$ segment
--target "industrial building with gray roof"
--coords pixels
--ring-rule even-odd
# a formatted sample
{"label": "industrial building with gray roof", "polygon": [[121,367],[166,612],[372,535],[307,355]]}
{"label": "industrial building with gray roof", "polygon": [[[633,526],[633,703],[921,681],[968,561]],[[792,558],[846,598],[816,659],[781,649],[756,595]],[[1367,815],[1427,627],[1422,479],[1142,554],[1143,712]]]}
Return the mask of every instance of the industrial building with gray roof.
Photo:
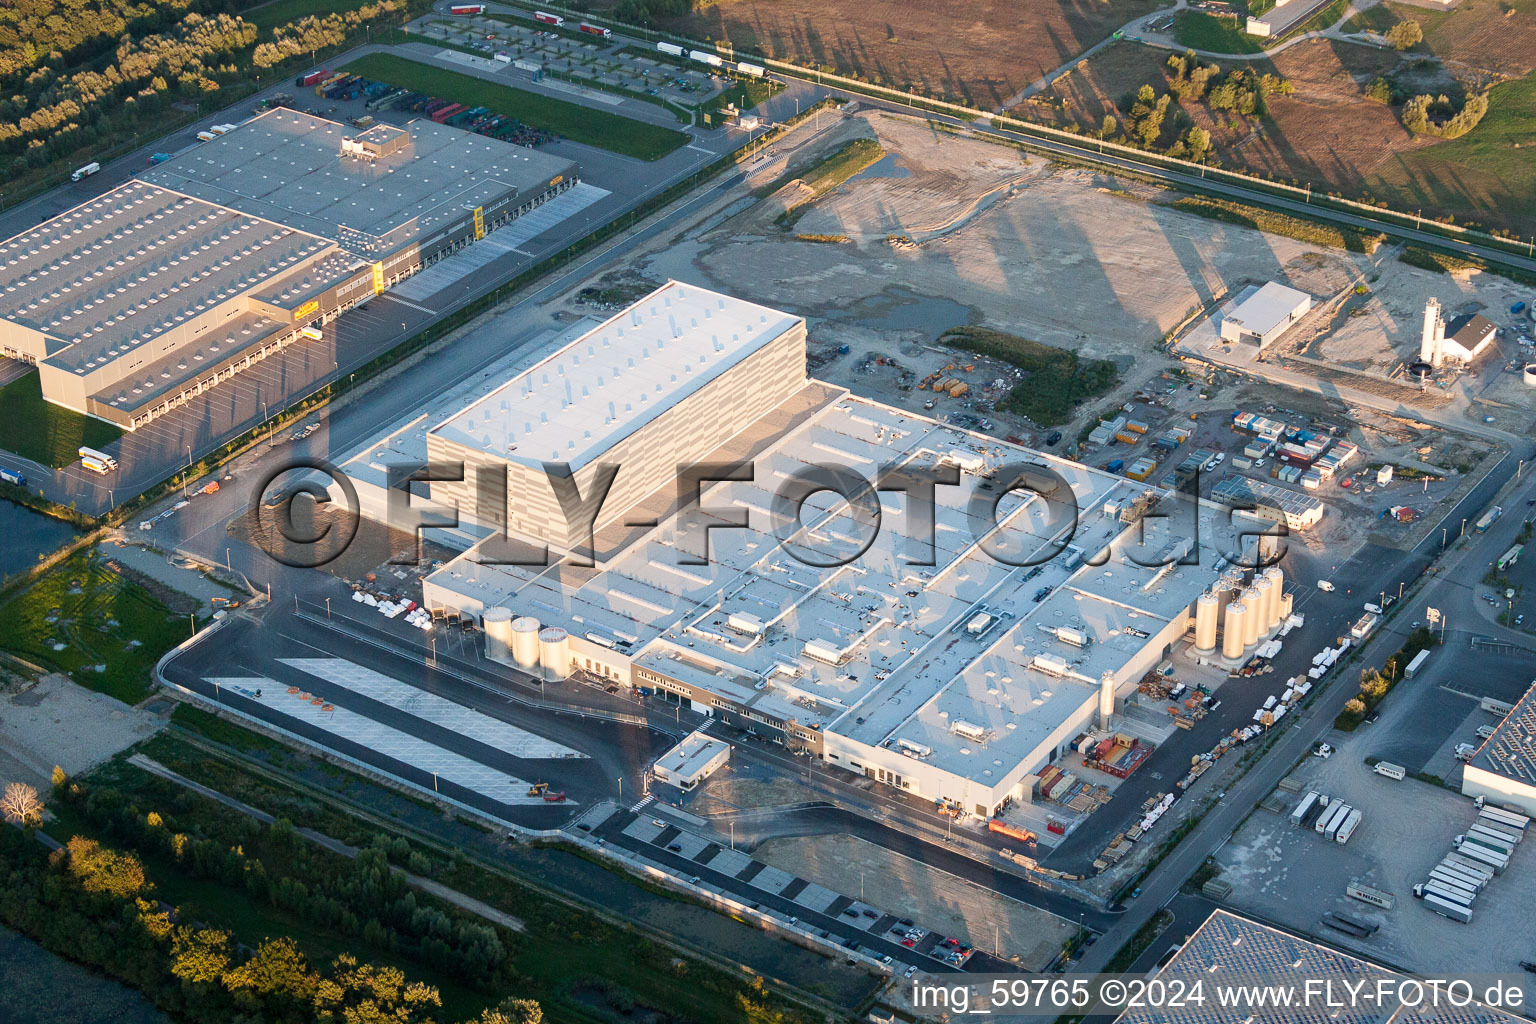
{"label": "industrial building with gray roof", "polygon": [[[1244,545],[1214,505],[1179,506],[1175,495],[1158,491],[1160,514],[1145,519],[1147,486],[862,398],[805,376],[805,328],[802,319],[691,285],[672,282],[498,384],[491,384],[421,437],[432,459],[465,461],[465,480],[431,483],[432,504],[477,513],[460,544],[474,546],[424,580],[423,604],[437,612],[506,623],[549,634],[548,648],[514,661],[520,669],[564,675],[576,670],[676,700],[905,791],[990,817],[1011,801],[1030,801],[1033,778],[1083,733],[1104,727],[1115,705],[1186,636],[1190,609]],[[887,496],[872,538],[836,493],[816,491],[791,518],[777,502],[783,482],[828,465],[871,479],[894,466],[918,472],[952,466],[956,483],[937,488],[930,559],[910,501]],[[561,545],[555,523],[524,530],[524,470],[547,461],[578,472],[607,462],[618,468],[588,551]],[[702,521],[679,507],[680,466],[745,462],[752,473],[704,486]],[[510,538],[552,546],[551,564],[510,565],[493,554],[500,539],[477,541],[486,525],[504,526]],[[515,486],[502,523],[483,513],[478,475],[486,467]],[[709,531],[707,558],[698,544],[703,525],[730,522],[722,509],[744,514],[747,525]],[[1022,468],[1041,490],[1011,490],[1000,476]],[[394,455],[376,442],[360,458],[373,466]],[[654,447],[664,448],[661,477],[645,460]],[[632,458],[614,454],[648,437]]]}
{"label": "industrial building with gray roof", "polygon": [[45,400],[133,429],[216,385],[425,265],[575,183],[576,165],[564,159],[424,121],[359,133],[330,120],[278,108],[174,157],[142,175],[0,244],[0,354],[38,365]]}

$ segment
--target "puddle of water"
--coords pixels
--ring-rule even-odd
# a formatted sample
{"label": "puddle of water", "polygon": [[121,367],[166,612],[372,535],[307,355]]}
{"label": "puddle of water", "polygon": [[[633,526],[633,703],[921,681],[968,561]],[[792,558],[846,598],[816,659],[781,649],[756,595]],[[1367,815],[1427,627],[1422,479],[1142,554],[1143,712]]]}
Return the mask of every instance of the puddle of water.
{"label": "puddle of water", "polygon": [[912,176],[912,172],[900,164],[897,154],[889,153],[868,167],[849,178],[847,182],[854,182],[869,178],[906,178]]}
{"label": "puddle of water", "polygon": [[972,322],[972,313],[967,306],[949,298],[920,295],[904,287],[891,287],[877,295],[859,299],[842,312],[831,315],[833,319],[851,321],[875,330],[920,330],[931,342],[950,328]]}
{"label": "puddle of water", "polygon": [[0,547],[0,577],[11,575],[34,565],[40,557],[53,551],[73,537],[76,532],[70,525],[13,502],[0,500],[0,531],[7,539],[7,543]]}

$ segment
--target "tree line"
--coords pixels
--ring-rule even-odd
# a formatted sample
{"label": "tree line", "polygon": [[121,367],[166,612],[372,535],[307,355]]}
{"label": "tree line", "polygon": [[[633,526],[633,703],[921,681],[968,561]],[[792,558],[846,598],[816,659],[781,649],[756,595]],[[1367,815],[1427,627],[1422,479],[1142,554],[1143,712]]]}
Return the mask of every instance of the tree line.
{"label": "tree line", "polygon": [[196,104],[247,78],[250,64],[267,69],[301,54],[338,45],[373,18],[406,10],[408,0],[376,0],[355,11],[303,19],[274,28],[271,40],[259,43],[259,28],[239,15],[260,0],[12,0],[0,5],[0,165],[19,178],[62,159],[160,127],[167,106]]}
{"label": "tree line", "polygon": [[286,1024],[432,1024],[441,1008],[440,992],[392,966],[376,966],[345,952],[324,966],[312,965],[292,936],[238,936],[195,920],[196,914],[161,902],[140,858],[172,862],[181,873],[243,891],[247,897],[350,936],[383,953],[424,962],[486,994],[490,1005],[470,1024],[540,1024],[544,1013],[536,1000],[498,995],[519,988],[499,930],[455,909],[419,898],[391,868],[383,847],[369,848],[352,860],[308,844],[284,821],[269,827],[242,817],[221,818],[216,835],[206,834],[201,819],[183,832],[175,812],[142,811],[119,790],[71,782],[55,769],[55,796],[82,814],[104,839],[76,836],[51,853],[30,832],[42,805],[10,817],[19,827],[0,828],[0,920],[50,949],[140,989],[163,1010],[193,1022],[263,1021]]}

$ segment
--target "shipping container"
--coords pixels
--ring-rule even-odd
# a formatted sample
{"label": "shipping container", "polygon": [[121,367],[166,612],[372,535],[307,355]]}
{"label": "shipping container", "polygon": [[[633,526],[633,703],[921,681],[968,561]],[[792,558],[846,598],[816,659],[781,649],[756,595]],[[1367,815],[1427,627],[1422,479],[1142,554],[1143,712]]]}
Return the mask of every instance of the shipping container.
{"label": "shipping container", "polygon": [[313,71],[299,76],[296,80],[296,85],[300,87],[311,87],[330,76],[333,73],[328,69],[322,69]]}
{"label": "shipping container", "polygon": [[994,818],[989,820],[988,826],[989,830],[1029,845],[1035,844],[1037,837],[1034,833],[1008,824],[1000,819]]}
{"label": "shipping container", "polygon": [[435,122],[441,124],[445,122],[448,118],[458,113],[464,109],[461,104],[453,103],[436,111],[431,115],[431,119]]}
{"label": "shipping container", "polygon": [[1395,898],[1390,894],[1374,888],[1351,882],[1346,889],[1346,895],[1361,901],[1383,909],[1392,909],[1395,903]]}

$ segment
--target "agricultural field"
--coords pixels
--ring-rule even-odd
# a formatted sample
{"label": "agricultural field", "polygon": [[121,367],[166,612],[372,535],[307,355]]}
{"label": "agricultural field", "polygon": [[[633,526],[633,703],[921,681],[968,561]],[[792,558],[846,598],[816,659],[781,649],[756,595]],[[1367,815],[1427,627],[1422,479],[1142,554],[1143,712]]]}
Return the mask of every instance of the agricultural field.
{"label": "agricultural field", "polygon": [[48,466],[64,467],[78,460],[78,447],[85,446],[101,449],[119,439],[123,432],[113,424],[77,413],[45,401],[42,396],[39,374],[34,370],[0,388],[0,432],[4,432],[6,449],[19,456]]}
{"label": "agricultural field", "polygon": [[645,160],[657,160],[688,142],[685,133],[525,91],[383,53],[371,53],[349,63],[342,70],[407,89],[452,100],[468,106],[480,106],[567,139]]}
{"label": "agricultural field", "polygon": [[[1081,4],[1064,0],[943,0],[922,4],[867,0],[829,5],[809,0],[728,0],[701,7],[688,17],[666,23],[667,28],[779,58],[822,67],[869,81],[955,99],[986,109],[1002,106],[1033,80],[1067,62],[1131,20],[1162,6],[1157,0],[1090,0]],[[593,8],[612,6],[605,0]]]}
{"label": "agricultural field", "polygon": [[[1462,95],[1468,86],[1456,76],[1467,69],[1459,64],[1443,65],[1419,48],[1405,53],[1317,38],[1293,45],[1267,58],[1242,63],[1246,68],[1283,77],[1294,89],[1293,95],[1270,95],[1265,118],[1247,117],[1197,102],[1182,105],[1169,114],[1164,143],[1189,123],[1208,130],[1217,159],[1222,165],[1312,185],[1317,189],[1389,202],[1396,207],[1530,234],[1536,227],[1536,162],[1524,155],[1536,116],[1536,84],[1529,76],[1495,85],[1489,113],[1478,127],[1459,140],[1441,140],[1413,134],[1402,125],[1398,109],[1365,97],[1365,86],[1378,77],[1390,78],[1407,94]],[[1121,118],[1138,87],[1151,82],[1160,93],[1166,89],[1166,51],[1120,41],[1104,49],[1016,109],[1021,116],[1051,124],[1096,130],[1107,113]],[[1403,7],[1426,21],[1427,42],[1450,35],[1447,26],[1477,27],[1475,19]],[[1453,47],[1446,56],[1454,61],[1471,55]],[[1226,71],[1237,63],[1216,61]]]}
{"label": "agricultural field", "polygon": [[89,548],[62,561],[28,585],[10,593],[0,605],[0,647],[37,665],[68,674],[75,682],[133,705],[143,700],[153,689],[151,669],[163,654],[192,633],[187,613],[171,611],[158,597],[120,572],[101,551]]}

